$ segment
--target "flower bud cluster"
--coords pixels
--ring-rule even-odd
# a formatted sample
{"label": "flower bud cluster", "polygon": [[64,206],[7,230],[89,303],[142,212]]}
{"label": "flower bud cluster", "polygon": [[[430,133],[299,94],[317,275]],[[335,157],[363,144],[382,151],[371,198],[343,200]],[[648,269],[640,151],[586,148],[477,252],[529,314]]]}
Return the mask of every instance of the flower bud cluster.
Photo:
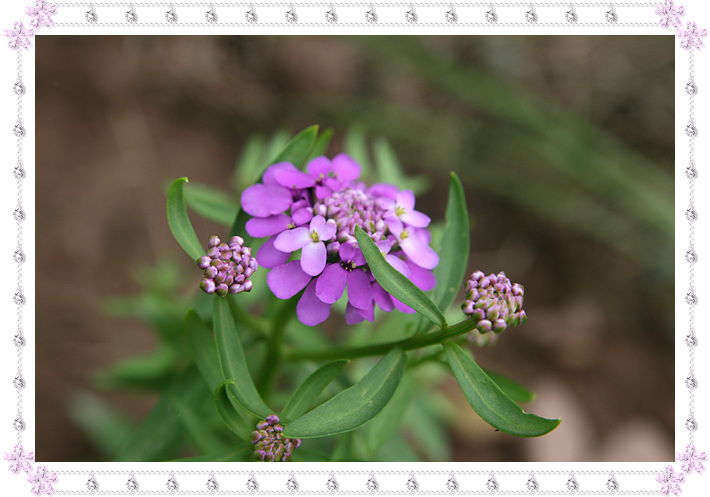
{"label": "flower bud cluster", "polygon": [[251,441],[254,446],[254,456],[256,461],[273,462],[287,462],[291,461],[293,450],[297,449],[303,442],[299,439],[290,439],[282,436],[283,426],[279,424],[279,418],[274,413],[257,424],[257,430],[253,431],[250,437]]}
{"label": "flower bud cluster", "polygon": [[500,333],[508,327],[514,327],[527,321],[526,312],[522,310],[524,294],[524,287],[518,283],[512,284],[503,272],[486,276],[482,271],[475,271],[467,282],[467,297],[462,306],[463,313],[475,320],[477,331],[483,334],[490,332]]}
{"label": "flower bud cluster", "polygon": [[212,236],[209,241],[207,255],[200,257],[197,261],[198,267],[204,271],[204,277],[201,282],[200,287],[204,292],[210,294],[215,293],[222,296],[244,292],[249,292],[252,288],[252,283],[249,279],[258,268],[257,260],[251,254],[251,248],[244,246],[244,240],[238,236],[231,237],[227,243],[222,242],[218,236]]}

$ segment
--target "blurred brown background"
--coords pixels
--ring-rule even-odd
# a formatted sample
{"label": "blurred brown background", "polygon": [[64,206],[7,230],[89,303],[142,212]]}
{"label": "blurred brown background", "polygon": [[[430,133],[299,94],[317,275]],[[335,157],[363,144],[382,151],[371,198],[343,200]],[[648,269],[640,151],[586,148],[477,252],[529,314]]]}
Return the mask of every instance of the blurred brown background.
{"label": "blurred brown background", "polygon": [[[609,218],[639,228],[639,238],[616,246],[614,238],[637,236],[636,230],[613,233],[593,220],[585,203],[556,205],[546,192],[569,190],[543,157],[556,149],[545,145],[529,129],[555,130],[544,122],[524,123],[535,116],[522,102],[534,102],[554,115],[574,116],[582,129],[597,130],[656,177],[668,178],[672,207],[674,50],[672,37],[650,36],[499,37],[485,36],[371,38],[367,37],[230,37],[44,36],[37,38],[37,273],[42,278],[37,287],[37,460],[76,461],[101,458],[78,425],[71,406],[79,392],[93,391],[138,419],[150,410],[154,396],[102,392],[94,387],[91,375],[117,359],[151,350],[154,340],[143,324],[108,317],[99,306],[108,297],[136,292],[135,269],[167,256],[190,274],[193,268],[171,236],[165,217],[165,183],[178,175],[225,189],[246,138],[257,132],[268,136],[282,128],[294,132],[315,123],[336,128],[330,154],[341,150],[344,130],[357,123],[371,135],[387,137],[409,173],[428,175],[429,189],[418,197],[418,208],[437,220],[443,218],[449,170],[457,170],[464,183],[473,223],[470,270],[503,271],[525,286],[529,323],[502,336],[497,346],[476,352],[479,361],[533,388],[539,397],[525,410],[564,419],[553,434],[531,441],[497,436],[473,414],[450,431],[452,460],[660,461],[672,459],[674,411],[673,288],[673,237],[645,228],[630,215]],[[524,118],[511,121],[468,98],[468,93],[497,81],[522,99],[509,105]],[[206,240],[217,226],[192,216],[200,239]],[[465,402],[453,380],[446,388],[454,402]],[[191,295],[199,276],[179,286],[182,295]],[[465,84],[467,71],[485,78]],[[541,158],[525,151],[542,143]],[[571,188],[570,195],[581,202],[588,197]],[[600,210],[606,208],[603,189],[598,189]]]}

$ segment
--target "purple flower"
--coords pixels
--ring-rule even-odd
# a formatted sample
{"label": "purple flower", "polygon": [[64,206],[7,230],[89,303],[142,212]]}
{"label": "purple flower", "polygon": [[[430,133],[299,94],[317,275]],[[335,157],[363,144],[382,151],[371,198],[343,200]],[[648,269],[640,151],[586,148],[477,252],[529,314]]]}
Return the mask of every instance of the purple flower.
{"label": "purple flower", "polygon": [[9,38],[8,45],[11,49],[16,50],[21,46],[27,49],[31,46],[30,38],[34,35],[34,31],[31,27],[26,30],[22,22],[14,22],[14,29],[10,30],[5,30],[5,36]]}
{"label": "purple flower", "polygon": [[659,473],[656,478],[656,481],[662,485],[660,490],[662,494],[667,495],[672,492],[673,494],[677,495],[681,492],[680,483],[684,482],[684,474],[680,473],[675,473],[672,466],[668,464],[665,473]]}
{"label": "purple flower", "polygon": [[299,439],[290,439],[282,436],[283,426],[279,424],[280,420],[274,413],[265,419],[256,424],[256,430],[251,433],[250,439],[254,447],[254,456],[257,461],[270,462],[287,462],[291,461],[293,451],[301,445],[302,441]]}
{"label": "purple flower", "polygon": [[52,15],[56,14],[56,6],[49,4],[44,0],[36,0],[36,7],[27,7],[26,12],[31,19],[29,24],[34,28],[38,28],[42,25],[49,26],[53,25]]}
{"label": "purple flower", "polygon": [[669,25],[676,26],[680,25],[680,21],[679,16],[684,15],[684,6],[675,6],[673,0],[665,0],[664,4],[656,6],[655,13],[661,17],[659,21],[660,25],[667,28]]}
{"label": "purple flower", "polygon": [[21,470],[29,474],[32,470],[31,461],[34,461],[34,456],[33,452],[25,452],[23,446],[17,443],[14,447],[14,452],[5,452],[4,457],[5,461],[10,461],[10,465],[9,469],[12,473],[17,474]]}
{"label": "purple flower", "polygon": [[258,268],[257,258],[251,256],[251,248],[244,246],[244,241],[240,236],[231,237],[228,243],[224,243],[216,236],[212,236],[209,241],[207,255],[203,256],[196,261],[199,268],[203,270],[204,274],[200,287],[204,292],[209,294],[216,293],[221,296],[251,291],[252,285],[250,278]]}
{"label": "purple flower", "polygon": [[694,444],[688,444],[686,447],[686,452],[678,452],[676,455],[676,460],[682,461],[681,470],[685,473],[692,473],[694,470],[701,474],[704,470],[703,462],[706,458],[706,454],[703,452],[696,451]]}
{"label": "purple flower", "polygon": [[686,30],[678,29],[678,35],[681,39],[680,44],[682,48],[687,50],[693,48],[701,49],[704,45],[702,39],[703,37],[707,36],[707,30],[705,29],[698,28],[694,22],[688,22]]}
{"label": "purple flower", "polygon": [[36,473],[32,473],[27,476],[27,481],[32,483],[31,492],[35,495],[39,495],[43,494],[52,495],[55,491],[52,484],[57,481],[57,477],[56,473],[48,471],[44,465],[38,465]]}
{"label": "purple flower", "polygon": [[325,243],[333,238],[336,233],[336,225],[334,220],[327,220],[323,217],[319,215],[311,219],[309,228],[301,227],[285,230],[278,235],[274,242],[274,247],[278,250],[287,253],[302,249],[301,256],[301,264],[303,271],[312,276],[317,276],[322,272],[325,266],[327,253]]}
{"label": "purple flower", "polygon": [[[331,159],[318,157],[310,161],[304,173],[288,163],[273,164],[265,171],[263,183],[245,189],[241,200],[244,210],[253,216],[246,224],[246,231],[253,237],[269,237],[261,246],[257,255],[261,265],[271,269],[267,277],[269,287],[277,298],[288,299],[303,291],[297,306],[297,314],[301,322],[310,325],[318,324],[328,318],[331,306],[347,292],[346,322],[355,323],[364,319],[373,320],[376,305],[388,313],[395,308],[405,312],[415,312],[389,295],[375,280],[361,252],[354,234],[356,226],[360,226],[380,248],[389,263],[423,290],[431,290],[437,282],[431,270],[438,264],[439,256],[430,248],[429,217],[414,209],[415,199],[411,191],[401,191],[394,185],[376,184],[369,188],[358,180],[361,170],[359,164],[346,154],[340,154]],[[292,255],[300,250],[300,259],[294,259]]]}
{"label": "purple flower", "polygon": [[503,331],[508,327],[514,327],[527,321],[526,312],[522,310],[524,294],[524,287],[517,283],[513,285],[503,272],[486,276],[482,271],[475,271],[467,282],[467,297],[462,306],[463,313],[471,318],[477,323],[476,330],[483,335],[491,331],[498,333]]}

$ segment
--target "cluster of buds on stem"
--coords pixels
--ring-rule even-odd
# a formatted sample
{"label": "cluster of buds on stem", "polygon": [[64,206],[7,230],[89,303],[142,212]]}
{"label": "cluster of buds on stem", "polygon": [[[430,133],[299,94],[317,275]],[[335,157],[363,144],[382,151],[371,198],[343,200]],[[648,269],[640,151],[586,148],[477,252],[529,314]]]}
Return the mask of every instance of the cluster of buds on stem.
{"label": "cluster of buds on stem", "polygon": [[197,261],[198,267],[204,271],[204,277],[201,282],[200,287],[204,292],[210,294],[215,293],[222,296],[244,292],[249,292],[252,288],[252,283],[249,279],[258,268],[257,260],[251,254],[251,248],[244,246],[244,240],[238,236],[231,237],[227,243],[221,242],[220,237],[214,236],[209,239],[207,255],[200,257]]}
{"label": "cluster of buds on stem", "polygon": [[486,276],[480,271],[475,271],[467,282],[467,297],[462,306],[463,313],[476,321],[476,330],[482,334],[490,332],[500,333],[509,327],[514,327],[527,321],[526,312],[522,310],[524,293],[524,287],[518,283],[512,284],[503,272]]}
{"label": "cluster of buds on stem", "polygon": [[256,461],[273,462],[287,462],[291,461],[293,450],[297,449],[303,442],[299,439],[290,439],[282,436],[283,426],[279,424],[279,418],[274,413],[257,424],[257,430],[253,431],[250,437],[251,441],[254,446],[254,456]]}

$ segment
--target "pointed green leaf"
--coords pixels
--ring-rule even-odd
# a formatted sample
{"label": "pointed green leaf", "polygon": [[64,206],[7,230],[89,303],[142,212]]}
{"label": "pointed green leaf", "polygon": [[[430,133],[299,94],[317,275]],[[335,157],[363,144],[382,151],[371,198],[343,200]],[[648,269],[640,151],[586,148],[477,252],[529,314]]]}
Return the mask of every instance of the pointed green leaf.
{"label": "pointed green leaf", "polygon": [[525,403],[530,402],[536,398],[535,393],[528,390],[524,387],[516,382],[505,376],[487,369],[482,368],[485,373],[489,376],[507,396],[517,403]]}
{"label": "pointed green leaf", "polygon": [[356,238],[370,269],[374,275],[378,283],[391,295],[415,310],[428,319],[443,328],[447,326],[445,318],[440,309],[430,300],[428,296],[406,277],[398,271],[387,262],[379,249],[366,233],[358,226],[356,226],[355,233]]}
{"label": "pointed green leaf", "polygon": [[226,386],[242,408],[253,415],[262,419],[275,412],[266,405],[260,396],[253,382],[247,365],[242,346],[228,303],[224,298],[214,297],[213,317],[215,336],[219,358],[220,368],[225,379],[234,379],[236,383]]}
{"label": "pointed green leaf", "polygon": [[365,444],[371,456],[374,456],[382,446],[390,441],[397,432],[405,413],[409,407],[413,392],[411,376],[405,375],[396,390],[391,400],[382,410],[363,430]]}
{"label": "pointed green leaf", "polygon": [[306,413],[322,392],[340,373],[344,367],[349,361],[345,360],[336,360],[322,366],[309,376],[296,390],[290,398],[282,411],[283,421],[296,419]]}
{"label": "pointed green leaf", "polygon": [[470,245],[469,222],[465,196],[462,184],[456,174],[452,172],[450,181],[449,196],[446,212],[446,227],[441,241],[439,254],[440,258],[439,265],[433,270],[437,280],[437,285],[433,291],[432,300],[444,313],[449,308],[463,282],[466,272]]}
{"label": "pointed green leaf", "polygon": [[303,165],[316,144],[319,129],[318,125],[313,125],[301,131],[285,145],[281,152],[274,157],[269,163],[269,165],[281,162],[289,162],[299,168]]}
{"label": "pointed green leaf", "polygon": [[235,385],[234,380],[227,380],[217,387],[214,394],[215,406],[221,419],[231,431],[244,440],[248,440],[253,427],[249,423],[249,419],[236,409],[230,400],[227,390]]}
{"label": "pointed green leaf", "polygon": [[188,309],[185,320],[185,326],[188,344],[193,356],[196,365],[200,373],[212,392],[224,379],[219,364],[219,359],[216,347],[215,342],[208,328],[193,309]]}
{"label": "pointed green leaf", "polygon": [[174,394],[169,397],[172,406],[178,418],[192,441],[199,450],[204,453],[221,452],[229,450],[229,445],[222,440],[211,431],[207,427],[200,415],[195,409],[195,405],[187,402],[178,394]]}
{"label": "pointed green leaf", "polygon": [[475,362],[469,353],[455,343],[445,342],[444,347],[450,367],[471,407],[477,412],[482,419],[500,431],[519,437],[534,437],[543,435],[550,432],[559,425],[561,419],[548,419],[526,413],[491,380]]}
{"label": "pointed green leaf", "polygon": [[316,157],[322,156],[326,154],[329,145],[335,131],[331,128],[327,128],[319,135],[315,144],[304,163],[307,164],[311,160]]}
{"label": "pointed green leaf", "polygon": [[406,364],[406,355],[399,349],[393,349],[356,384],[338,394],[328,401],[286,426],[283,435],[290,438],[313,438],[329,436],[354,430],[365,424],[378,414],[392,397],[403,375]]}
{"label": "pointed green leaf", "polygon": [[362,171],[361,177],[365,177],[369,175],[371,170],[370,156],[368,149],[367,141],[362,127],[357,125],[347,130],[344,140],[343,150],[360,164]]}
{"label": "pointed green leaf", "polygon": [[167,196],[167,212],[168,224],[175,239],[190,257],[195,260],[204,255],[205,251],[202,247],[188,216],[184,197],[183,188],[184,184],[188,182],[188,178],[184,177],[175,180],[170,187]]}
{"label": "pointed green leaf", "polygon": [[186,202],[189,207],[202,216],[219,224],[230,226],[238,212],[238,206],[232,194],[201,184],[196,184],[190,183],[184,186],[184,197]]}

